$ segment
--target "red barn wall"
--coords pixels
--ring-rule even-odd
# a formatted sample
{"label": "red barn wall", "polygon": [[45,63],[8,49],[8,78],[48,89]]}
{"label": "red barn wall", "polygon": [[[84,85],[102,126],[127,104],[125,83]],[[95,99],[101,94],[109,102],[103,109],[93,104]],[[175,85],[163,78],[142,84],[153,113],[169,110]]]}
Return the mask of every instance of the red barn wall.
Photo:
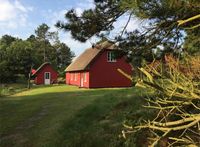
{"label": "red barn wall", "polygon": [[125,61],[125,57],[123,57],[119,59],[118,58],[116,62],[108,62],[107,59],[107,54],[108,50],[105,50],[102,54],[98,56],[96,60],[90,65],[90,81],[89,86],[90,88],[107,87],[128,87],[132,86],[132,82],[116,70],[119,68],[121,69],[128,74],[132,74],[132,68],[130,64],[129,64]]}
{"label": "red barn wall", "polygon": [[[81,71],[79,72],[67,72],[66,75],[66,84],[71,85],[76,85],[76,86],[88,88],[89,86],[89,72],[85,71]],[[86,81],[84,78],[84,74],[86,74]],[[81,85],[81,80],[83,80],[83,85]],[[75,76],[76,74],[76,78],[75,80]]]}
{"label": "red barn wall", "polygon": [[66,84],[70,85],[70,73],[68,72],[66,72]]}
{"label": "red barn wall", "polygon": [[50,72],[51,74],[50,78],[52,79],[50,79],[51,83],[56,83],[57,81],[58,73],[50,66],[52,65],[45,65],[41,70],[40,68],[40,72],[39,70],[34,80],[34,83],[38,85],[43,84],[44,84],[44,73],[46,72]]}
{"label": "red barn wall", "polygon": [[[68,76],[69,80],[69,85],[74,85],[79,86],[80,84],[80,73],[78,72],[72,72],[68,73],[69,77]],[[76,80],[75,77],[75,73],[76,75]]]}

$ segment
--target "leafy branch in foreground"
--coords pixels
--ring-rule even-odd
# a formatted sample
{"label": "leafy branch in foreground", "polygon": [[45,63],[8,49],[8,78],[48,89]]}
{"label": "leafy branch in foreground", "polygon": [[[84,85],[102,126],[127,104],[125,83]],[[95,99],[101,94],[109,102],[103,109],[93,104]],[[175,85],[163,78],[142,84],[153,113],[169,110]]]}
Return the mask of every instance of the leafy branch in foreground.
{"label": "leafy branch in foreground", "polygon": [[148,98],[147,103],[144,107],[149,109],[153,109],[156,114],[154,119],[145,121],[145,123],[135,126],[124,124],[124,128],[125,128],[122,132],[124,137],[127,138],[129,133],[131,134],[140,130],[148,130],[151,134],[149,138],[147,139],[150,146],[160,146],[161,142],[165,142],[165,146],[174,146],[189,145],[200,146],[200,88],[199,90],[200,82],[200,56],[192,57],[188,57],[181,61],[175,59],[171,56],[165,56],[166,63],[156,67],[152,66],[146,66],[146,68],[140,68],[140,71],[147,77],[144,79],[140,79],[136,85],[152,89],[158,94],[155,98]]}

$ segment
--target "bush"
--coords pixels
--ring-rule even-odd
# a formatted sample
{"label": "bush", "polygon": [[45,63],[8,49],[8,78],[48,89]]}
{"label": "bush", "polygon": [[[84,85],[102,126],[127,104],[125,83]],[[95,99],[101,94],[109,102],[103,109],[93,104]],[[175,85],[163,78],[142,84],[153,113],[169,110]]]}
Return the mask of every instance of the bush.
{"label": "bush", "polygon": [[20,83],[14,83],[10,84],[1,84],[0,87],[0,97],[1,97],[14,94],[16,93],[27,89],[27,85],[23,83],[19,84]]}
{"label": "bush", "polygon": [[65,84],[66,80],[64,79],[66,78],[60,77],[57,79],[57,83],[60,84]]}

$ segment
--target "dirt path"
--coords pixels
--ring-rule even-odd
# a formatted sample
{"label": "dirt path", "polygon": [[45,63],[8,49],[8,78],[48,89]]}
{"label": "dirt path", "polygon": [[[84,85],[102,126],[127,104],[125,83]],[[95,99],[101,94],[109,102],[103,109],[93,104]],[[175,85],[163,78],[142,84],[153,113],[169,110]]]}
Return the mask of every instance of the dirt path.
{"label": "dirt path", "polygon": [[8,133],[10,134],[6,134],[2,136],[1,135],[0,142],[5,142],[3,141],[9,140],[10,144],[5,146],[7,146],[7,147],[11,146],[13,147],[13,143],[16,146],[20,146],[20,147],[27,143],[30,140],[23,134],[26,132],[30,129],[38,124],[38,122],[42,120],[48,113],[49,104],[46,104],[42,106],[39,112],[38,112],[26,120],[21,123],[13,130],[11,130],[13,131]]}

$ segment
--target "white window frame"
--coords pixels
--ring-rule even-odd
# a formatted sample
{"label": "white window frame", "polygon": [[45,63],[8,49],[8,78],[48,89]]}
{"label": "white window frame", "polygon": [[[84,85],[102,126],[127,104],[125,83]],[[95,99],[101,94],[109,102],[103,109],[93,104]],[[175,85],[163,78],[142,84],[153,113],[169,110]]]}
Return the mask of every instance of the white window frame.
{"label": "white window frame", "polygon": [[45,79],[47,79],[46,77],[48,73],[48,79],[51,79],[50,78],[50,72],[45,72],[44,75]]}
{"label": "white window frame", "polygon": [[108,51],[107,54],[107,62],[117,62],[116,58],[114,59],[112,55],[113,54],[115,53],[112,51]]}

